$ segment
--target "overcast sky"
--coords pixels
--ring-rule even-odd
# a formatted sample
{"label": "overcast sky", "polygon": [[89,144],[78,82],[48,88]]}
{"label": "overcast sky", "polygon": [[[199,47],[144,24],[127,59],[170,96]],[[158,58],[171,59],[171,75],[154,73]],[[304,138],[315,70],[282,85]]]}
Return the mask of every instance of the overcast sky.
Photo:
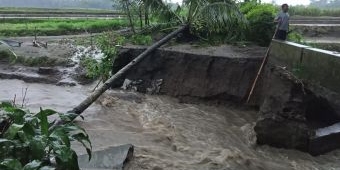
{"label": "overcast sky", "polygon": [[[278,4],[282,4],[286,3],[290,5],[307,5],[311,2],[308,0],[276,0],[277,5]],[[182,2],[182,0],[171,0],[171,1],[176,3],[177,2]],[[273,1],[271,0],[262,0],[262,2],[267,2],[269,3]]]}

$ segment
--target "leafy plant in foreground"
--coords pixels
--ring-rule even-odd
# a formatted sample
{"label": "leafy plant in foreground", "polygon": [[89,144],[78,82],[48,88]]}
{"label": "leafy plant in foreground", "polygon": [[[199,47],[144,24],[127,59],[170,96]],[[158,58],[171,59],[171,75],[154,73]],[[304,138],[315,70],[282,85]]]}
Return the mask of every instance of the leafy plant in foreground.
{"label": "leafy plant in foreground", "polygon": [[[39,113],[33,113],[18,107],[13,104],[5,102],[0,102],[0,170],[33,170],[46,169],[69,170],[75,170],[79,169],[78,161],[76,152],[71,147],[71,142],[76,141],[80,142],[85,147],[90,159],[92,147],[88,136],[84,129],[74,124],[71,120],[75,115],[70,113],[66,114],[62,114],[52,110],[46,109],[47,110],[40,109]],[[54,122],[48,120],[54,115],[57,115],[66,123],[61,125],[53,126]]]}

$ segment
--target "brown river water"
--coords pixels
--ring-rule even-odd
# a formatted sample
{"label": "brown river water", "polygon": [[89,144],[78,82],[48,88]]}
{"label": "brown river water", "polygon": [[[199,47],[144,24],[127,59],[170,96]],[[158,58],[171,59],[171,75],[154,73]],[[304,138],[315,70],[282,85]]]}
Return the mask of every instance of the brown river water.
{"label": "brown river water", "polygon": [[[135,146],[134,159],[127,169],[134,170],[144,169],[157,170],[234,170],[333,170],[340,169],[340,151],[336,151],[317,157],[313,157],[308,154],[293,150],[278,149],[267,146],[258,146],[254,143],[256,139],[253,129],[257,116],[257,111],[243,109],[231,106],[211,106],[204,104],[184,104],[173,98],[165,96],[153,96],[116,90],[111,90],[106,93],[84,113],[85,120],[76,121],[86,129],[90,136],[94,150],[104,149],[105,147],[131,143]],[[83,100],[91,91],[93,86],[62,87],[54,85],[27,83],[17,80],[0,80],[0,100],[13,100],[16,93],[16,103],[21,104],[24,89],[28,88],[25,105],[32,110],[37,110],[41,107],[55,109],[62,112],[69,110]],[[74,147],[78,153],[85,153],[76,143]]]}

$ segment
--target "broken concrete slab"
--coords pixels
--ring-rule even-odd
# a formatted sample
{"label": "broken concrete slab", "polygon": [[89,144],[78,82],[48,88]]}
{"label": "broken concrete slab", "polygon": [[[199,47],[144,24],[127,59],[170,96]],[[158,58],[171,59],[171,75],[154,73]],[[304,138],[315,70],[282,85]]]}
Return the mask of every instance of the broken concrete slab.
{"label": "broken concrete slab", "polygon": [[335,149],[340,148],[339,140],[340,138],[340,124],[334,124],[340,122],[340,117],[337,112],[331,104],[333,101],[329,100],[328,94],[324,91],[320,92],[311,87],[316,85],[306,84],[306,83],[298,79],[290,72],[279,67],[270,68],[270,66],[268,66],[265,73],[267,82],[265,83],[267,91],[265,93],[266,97],[260,109],[260,116],[254,129],[256,133],[257,143],[261,145],[268,145],[281,148],[296,149],[309,153],[314,156],[326,153]]}
{"label": "broken concrete slab", "polygon": [[131,159],[133,158],[134,146],[130,144],[126,144],[126,145],[115,146],[107,148],[103,150],[97,151],[92,152],[92,158],[89,162],[88,159],[88,154],[78,156],[78,161],[81,169],[90,170],[96,170],[94,169],[101,170],[105,169],[116,170],[122,170]]}

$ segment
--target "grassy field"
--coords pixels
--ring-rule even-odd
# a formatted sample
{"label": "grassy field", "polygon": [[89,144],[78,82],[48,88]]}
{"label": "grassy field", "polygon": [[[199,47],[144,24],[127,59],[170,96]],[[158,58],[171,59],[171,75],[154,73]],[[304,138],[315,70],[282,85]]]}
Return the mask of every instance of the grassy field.
{"label": "grassy field", "polygon": [[90,9],[57,9],[39,8],[22,8],[4,7],[0,7],[0,14],[41,14],[45,13],[52,14],[119,14],[122,12],[110,10]]}
{"label": "grassy field", "polygon": [[66,35],[77,34],[86,32],[90,32],[94,33],[99,32],[110,30],[116,30],[127,26],[128,25],[126,20],[116,19],[105,20],[93,19],[43,19],[39,20],[29,19],[9,19],[4,20],[0,20],[1,24],[0,31],[0,36],[34,36],[36,28],[37,35],[41,36],[62,35]]}
{"label": "grassy field", "polygon": [[313,7],[295,6],[291,6],[289,12],[291,15],[308,16],[326,16],[339,17],[340,15],[340,8],[329,9],[325,9]]}

